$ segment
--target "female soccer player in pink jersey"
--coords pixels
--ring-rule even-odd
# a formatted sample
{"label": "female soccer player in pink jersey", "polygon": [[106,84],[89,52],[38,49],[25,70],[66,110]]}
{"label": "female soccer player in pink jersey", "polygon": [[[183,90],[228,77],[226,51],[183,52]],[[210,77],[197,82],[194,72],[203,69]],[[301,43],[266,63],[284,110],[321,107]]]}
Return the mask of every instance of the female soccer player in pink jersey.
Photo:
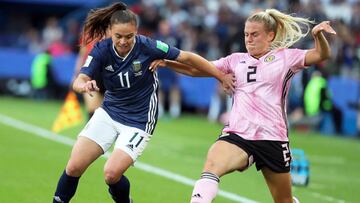
{"label": "female soccer player in pink jersey", "polygon": [[[212,62],[216,67],[225,73],[232,73],[236,80],[236,88],[233,94],[233,106],[231,110],[229,123],[225,127],[222,134],[209,150],[206,162],[200,179],[196,183],[192,194],[191,203],[210,203],[216,196],[218,189],[219,177],[237,170],[242,171],[255,163],[257,170],[261,170],[275,203],[285,203],[298,202],[292,195],[291,186],[290,167],[291,155],[290,157],[286,110],[286,101],[291,79],[296,73],[310,65],[318,63],[330,57],[331,51],[323,32],[336,34],[327,21],[321,22],[312,29],[312,33],[315,43],[315,48],[307,50],[293,49],[288,48],[308,34],[310,30],[309,26],[313,22],[303,18],[295,17],[282,13],[274,9],[267,10],[255,13],[246,19],[245,30],[245,43],[248,53],[235,53]],[[194,76],[209,76],[204,73],[175,62],[166,60],[154,62],[151,66],[153,70],[156,66],[168,66],[182,73]]]}

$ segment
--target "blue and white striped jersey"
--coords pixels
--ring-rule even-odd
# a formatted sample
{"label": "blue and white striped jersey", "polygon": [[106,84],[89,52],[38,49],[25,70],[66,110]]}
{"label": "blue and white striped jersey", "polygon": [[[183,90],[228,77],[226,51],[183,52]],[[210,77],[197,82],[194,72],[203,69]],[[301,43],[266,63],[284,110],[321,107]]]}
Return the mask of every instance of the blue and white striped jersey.
{"label": "blue and white striped jersey", "polygon": [[152,135],[157,122],[158,106],[158,98],[157,96],[158,84],[157,72],[152,72],[148,69],[152,61],[159,59],[164,59],[175,60],[180,53],[179,49],[170,46],[164,43],[141,35],[137,35],[135,44],[133,48],[127,56],[123,58],[118,55],[112,42],[111,38],[98,42],[91,51],[80,72],[87,75],[92,79],[100,76],[103,80],[105,89],[106,89],[103,102],[102,107],[110,116],[114,120],[128,126],[139,128]]}

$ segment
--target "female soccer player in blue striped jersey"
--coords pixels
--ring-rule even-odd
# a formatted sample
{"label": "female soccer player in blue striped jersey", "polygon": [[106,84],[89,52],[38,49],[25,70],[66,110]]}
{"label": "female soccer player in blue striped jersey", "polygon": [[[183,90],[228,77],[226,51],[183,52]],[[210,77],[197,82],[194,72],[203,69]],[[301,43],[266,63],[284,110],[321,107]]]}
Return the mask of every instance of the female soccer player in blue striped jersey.
{"label": "female soccer player in blue striped jersey", "polygon": [[99,90],[94,78],[101,75],[106,90],[103,103],[96,111],[79,135],[73,149],[65,170],[59,180],[53,202],[69,202],[75,193],[80,176],[84,173],[88,166],[111,147],[115,143],[114,150],[104,166],[105,181],[109,187],[109,192],[115,202],[127,203],[131,201],[129,197],[130,184],[128,180],[123,174],[135,161],[142,153],[151,138],[157,121],[158,108],[158,99],[157,95],[158,85],[157,74],[150,71],[149,66],[151,62],[157,59],[169,59],[197,67],[201,67],[201,71],[205,72],[221,81],[225,88],[232,88],[233,83],[232,79],[213,67],[208,61],[198,55],[172,47],[160,41],[156,41],[147,37],[137,34],[138,25],[137,16],[122,3],[116,3],[110,6],[91,11],[86,19],[83,32],[88,34],[84,42],[90,42],[105,35],[107,29],[110,25],[111,38],[100,41],[93,48],[73,84],[73,88],[76,92],[92,94],[91,92]]}

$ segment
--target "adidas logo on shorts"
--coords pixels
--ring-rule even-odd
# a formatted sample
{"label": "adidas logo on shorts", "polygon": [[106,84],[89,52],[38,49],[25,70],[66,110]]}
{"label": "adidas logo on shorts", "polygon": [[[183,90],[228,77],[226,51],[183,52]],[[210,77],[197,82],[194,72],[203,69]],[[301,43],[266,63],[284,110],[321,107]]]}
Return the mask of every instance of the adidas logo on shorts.
{"label": "adidas logo on shorts", "polygon": [[133,147],[134,149],[133,144],[129,144],[125,146],[127,147],[133,151]]}

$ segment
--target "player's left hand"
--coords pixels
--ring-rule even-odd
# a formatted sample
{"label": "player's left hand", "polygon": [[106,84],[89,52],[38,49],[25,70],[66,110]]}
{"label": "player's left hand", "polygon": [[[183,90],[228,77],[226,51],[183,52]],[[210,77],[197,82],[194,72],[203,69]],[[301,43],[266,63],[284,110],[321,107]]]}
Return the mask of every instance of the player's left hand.
{"label": "player's left hand", "polygon": [[226,94],[231,95],[235,91],[236,79],[234,75],[235,74],[230,73],[223,75],[222,85],[224,90]]}
{"label": "player's left hand", "polygon": [[165,67],[166,65],[166,64],[165,60],[159,59],[158,60],[154,60],[151,64],[150,63],[149,70],[153,72],[157,70],[158,67]]}
{"label": "player's left hand", "polygon": [[314,27],[313,26],[312,33],[314,36],[318,34],[323,31],[330,34],[334,34],[335,36],[336,32],[330,25],[330,21],[324,21],[320,23]]}

